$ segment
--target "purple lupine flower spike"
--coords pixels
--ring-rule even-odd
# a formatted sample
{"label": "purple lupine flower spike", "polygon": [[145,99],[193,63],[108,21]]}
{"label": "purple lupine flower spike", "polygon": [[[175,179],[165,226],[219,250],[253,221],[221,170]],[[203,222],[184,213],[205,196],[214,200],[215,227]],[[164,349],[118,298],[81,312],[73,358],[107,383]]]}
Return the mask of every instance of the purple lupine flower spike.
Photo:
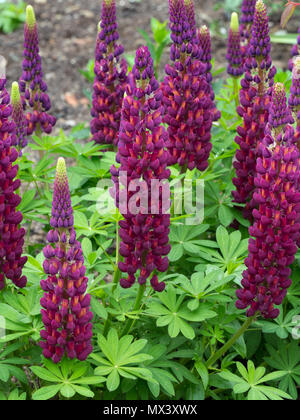
{"label": "purple lupine flower spike", "polygon": [[251,237],[249,241],[249,255],[245,262],[247,269],[243,274],[242,289],[237,291],[238,300],[236,304],[237,308],[244,309],[250,307],[246,313],[249,317],[259,313],[265,318],[277,318],[280,310],[274,307],[282,303],[292,282],[290,278],[291,272],[290,266],[294,261],[300,234],[300,195],[298,187],[300,176],[300,153],[295,143],[293,127],[285,123],[293,119],[287,107],[284,85],[279,83],[274,86],[270,110],[270,116],[266,131],[266,136],[259,146],[259,157],[257,161],[257,174],[255,178],[256,191],[253,198],[257,207],[253,211],[254,222],[249,231]]}
{"label": "purple lupine flower spike", "polygon": [[[119,234],[121,239],[120,254],[124,258],[124,262],[119,263],[120,270],[129,275],[121,279],[120,283],[123,288],[130,288],[135,282],[138,274],[138,282],[142,285],[150,278],[151,285],[158,292],[164,291],[165,283],[159,283],[156,272],[166,272],[169,264],[167,256],[171,248],[169,244],[170,216],[168,212],[170,205],[170,194],[166,198],[160,189],[160,185],[169,178],[171,171],[167,169],[168,159],[168,152],[165,148],[167,134],[162,123],[162,93],[154,76],[153,61],[147,47],[140,47],[137,51],[133,69],[129,76],[129,83],[126,88],[126,94],[123,103],[117,159],[121,165],[118,171],[115,167],[111,167],[111,173],[117,189],[116,198],[116,203],[124,218],[120,223],[120,229]],[[136,189],[140,190],[139,202],[136,209]],[[119,181],[122,187],[118,188]]]}
{"label": "purple lupine flower spike", "polygon": [[127,66],[126,61],[122,57],[125,48],[117,43],[119,38],[116,12],[115,0],[103,0],[102,13],[101,21],[99,25],[99,31],[97,39],[95,55],[95,65],[94,69],[95,75],[95,79],[93,89],[93,101],[91,113],[93,118],[91,122],[91,131],[94,141],[99,144],[112,144],[117,146],[120,123],[122,105],[127,79]]}
{"label": "purple lupine flower spike", "polygon": [[26,147],[28,143],[27,136],[27,124],[26,119],[24,114],[22,102],[19,89],[19,85],[16,81],[12,84],[11,95],[11,102],[13,110],[12,113],[12,117],[15,123],[16,127],[16,131],[17,147],[21,154],[21,150]]}
{"label": "purple lupine flower spike", "polygon": [[227,73],[234,77],[239,77],[244,73],[243,66],[243,55],[241,47],[241,40],[239,26],[239,21],[237,13],[232,13],[231,22],[229,33],[228,42],[228,46],[226,58],[228,62]]}
{"label": "purple lupine flower spike", "polygon": [[25,276],[22,276],[22,270],[28,258],[22,256],[24,242],[25,230],[19,226],[23,218],[21,212],[15,210],[22,200],[16,192],[19,188],[21,183],[19,179],[15,179],[18,171],[18,166],[14,164],[18,157],[18,152],[12,145],[16,145],[16,129],[13,120],[11,120],[12,108],[10,104],[10,97],[5,87],[6,83],[6,79],[1,74],[0,83],[0,123],[1,127],[0,136],[0,291],[4,288],[6,279],[10,279],[18,287],[22,288],[26,286],[27,280]]}
{"label": "purple lupine flower spike", "polygon": [[27,134],[30,135],[35,132],[38,133],[43,132],[49,135],[52,131],[53,127],[56,123],[56,118],[49,114],[51,103],[47,91],[47,85],[43,78],[42,65],[42,61],[39,52],[39,45],[37,25],[34,10],[32,6],[27,6],[26,11],[26,21],[24,31],[24,49],[23,72],[19,81],[20,91],[22,95],[22,99],[24,108],[29,108],[32,110],[26,114],[27,124]]}
{"label": "purple lupine flower spike", "polygon": [[65,162],[61,157],[58,161],[54,186],[51,225],[52,229],[48,234],[47,239],[49,243],[44,249],[45,260],[43,266],[45,272],[49,277],[41,282],[41,287],[45,293],[41,300],[41,313],[45,329],[41,331],[41,337],[43,341],[40,342],[44,357],[52,359],[54,363],[58,363],[65,354],[71,359],[85,360],[92,351],[91,339],[92,335],[92,326],[91,322],[93,315],[90,309],[91,296],[86,293],[88,279],[85,275],[84,259],[81,244],[76,239],[76,235],[73,225],[73,213]]}
{"label": "purple lupine flower spike", "polygon": [[288,67],[291,72],[293,69],[293,65],[295,57],[298,57],[296,56],[300,55],[300,28],[299,26],[298,31],[297,44],[293,45],[292,49],[291,50],[291,54],[292,58],[289,60]]}
{"label": "purple lupine flower spike", "polygon": [[166,76],[162,84],[164,110],[164,123],[168,124],[169,139],[167,145],[170,155],[170,166],[177,163],[182,167],[182,171],[196,168],[201,171],[207,170],[209,154],[212,148],[211,135],[212,124],[215,116],[214,111],[215,107],[211,97],[211,87],[206,78],[207,65],[200,61],[201,51],[197,41],[192,37],[193,31],[188,19],[186,9],[183,0],[169,0],[171,38],[173,42],[170,54],[171,60],[175,63],[166,66]]}
{"label": "purple lupine flower spike", "polygon": [[240,29],[242,48],[244,54],[246,57],[249,43],[249,40],[251,36],[251,28],[253,23],[254,17],[255,12],[256,0],[243,0],[242,6],[241,8]]}
{"label": "purple lupine flower spike", "polygon": [[293,114],[296,121],[296,125],[297,127],[295,136],[300,149],[300,57],[296,57],[293,62],[292,77],[292,84],[290,90],[289,103],[289,107]]}
{"label": "purple lupine flower spike", "polygon": [[196,37],[196,22],[195,15],[194,0],[184,0],[184,5],[186,10],[186,14],[192,31],[192,36],[195,37]]}
{"label": "purple lupine flower spike", "polygon": [[221,117],[221,112],[216,108],[215,101],[215,96],[212,84],[213,77],[211,72],[212,68],[212,64],[211,62],[212,58],[212,54],[211,39],[210,32],[207,26],[203,25],[198,31],[197,35],[198,45],[199,43],[201,61],[206,67],[205,74],[206,80],[210,87],[210,97],[213,102],[212,106],[213,116],[213,121],[218,121]]}
{"label": "purple lupine flower spike", "polygon": [[240,92],[240,105],[236,110],[243,119],[243,125],[237,128],[238,135],[234,141],[241,147],[236,153],[234,165],[237,177],[232,180],[237,189],[233,193],[234,201],[246,205],[243,213],[245,218],[251,219],[253,206],[252,198],[255,187],[254,183],[254,179],[256,175],[256,162],[258,149],[260,142],[264,139],[265,131],[265,127],[269,118],[269,108],[276,69],[272,64],[270,55],[271,45],[269,34],[269,28],[267,12],[266,8],[262,0],[257,0],[251,38],[249,48],[250,55],[245,62],[245,75],[241,82],[242,88]]}

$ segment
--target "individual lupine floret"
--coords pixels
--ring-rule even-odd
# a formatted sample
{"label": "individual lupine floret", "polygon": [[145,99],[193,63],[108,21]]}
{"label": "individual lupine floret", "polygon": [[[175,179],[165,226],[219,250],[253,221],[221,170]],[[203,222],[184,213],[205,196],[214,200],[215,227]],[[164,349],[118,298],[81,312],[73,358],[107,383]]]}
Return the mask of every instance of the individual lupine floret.
{"label": "individual lupine floret", "polygon": [[170,155],[170,165],[178,163],[183,171],[187,168],[191,170],[195,168],[201,171],[207,170],[209,154],[212,148],[211,137],[211,130],[214,117],[214,106],[211,96],[211,87],[206,78],[206,65],[199,60],[200,50],[198,43],[193,40],[192,36],[193,30],[188,20],[183,0],[169,0],[171,38],[173,42],[171,49],[170,56],[174,64],[166,66],[166,76],[162,85],[163,94],[164,114],[164,123],[168,124],[169,139],[167,145]]}
{"label": "individual lupine floret", "polygon": [[211,39],[210,32],[207,26],[203,24],[198,31],[197,36],[199,46],[200,50],[200,59],[202,63],[206,66],[205,74],[206,80],[210,87],[210,96],[213,103],[213,108],[212,106],[213,114],[213,121],[218,121],[221,117],[221,112],[216,108],[215,101],[215,96],[212,84],[213,77],[211,72],[212,68],[212,64],[211,62],[212,58],[212,54]]}
{"label": "individual lupine floret", "polygon": [[51,107],[51,103],[47,91],[48,90],[46,82],[43,80],[42,63],[41,57],[39,53],[39,42],[37,25],[34,10],[32,6],[27,6],[26,13],[26,21],[24,29],[24,49],[23,72],[19,82],[20,90],[22,97],[23,105],[24,109],[30,108],[30,112],[26,113],[27,125],[27,134],[30,135],[35,132],[37,134],[43,133],[50,134],[52,131],[53,127],[56,123],[56,118],[49,114]]}
{"label": "individual lupine floret", "polygon": [[297,43],[294,45],[293,46],[291,50],[291,54],[292,58],[289,60],[288,67],[291,72],[293,69],[293,65],[295,57],[298,57],[296,56],[300,55],[300,28],[299,26],[298,31]]}
{"label": "individual lupine floret", "polygon": [[254,222],[249,231],[251,237],[249,241],[249,255],[245,262],[247,269],[243,274],[242,289],[237,291],[238,300],[236,306],[240,309],[244,309],[250,306],[247,312],[248,317],[254,316],[258,311],[265,318],[275,319],[281,312],[273,306],[282,304],[291,283],[291,271],[290,266],[294,261],[297,250],[296,244],[300,236],[300,195],[298,187],[300,176],[300,153],[295,144],[293,127],[286,124],[292,122],[292,117],[287,107],[284,84],[276,84],[273,89],[272,102],[266,136],[259,146],[259,157],[257,161],[257,174],[255,178],[256,191],[254,195],[254,200],[257,206],[253,211]]}
{"label": "individual lupine floret", "polygon": [[270,55],[271,45],[269,33],[269,26],[267,12],[266,8],[262,0],[257,0],[253,25],[249,49],[250,56],[245,60],[245,75],[241,82],[242,88],[240,92],[240,105],[237,109],[238,114],[243,118],[243,125],[237,128],[238,135],[234,141],[241,147],[236,153],[234,165],[237,177],[232,180],[237,190],[233,192],[234,202],[247,205],[243,212],[245,218],[251,219],[253,206],[252,197],[255,188],[254,181],[256,173],[256,163],[258,147],[265,134],[265,127],[269,118],[269,108],[274,77],[276,73],[276,68],[272,64]]}
{"label": "individual lupine floret", "polygon": [[119,131],[122,105],[127,79],[127,66],[126,61],[122,57],[125,48],[121,45],[117,44],[119,38],[118,27],[116,17],[116,11],[115,0],[103,0],[102,13],[101,21],[99,25],[99,31],[97,39],[95,55],[95,65],[94,69],[95,75],[95,79],[93,89],[93,101],[91,113],[93,118],[91,122],[91,131],[94,141],[99,144],[112,144],[116,146],[118,142],[118,135]]}
{"label": "individual lupine floret", "polygon": [[4,288],[6,279],[10,279],[17,286],[22,288],[26,286],[27,280],[25,276],[22,276],[22,270],[28,258],[22,256],[25,232],[24,228],[19,228],[23,218],[21,212],[15,210],[22,200],[16,192],[19,188],[21,183],[19,179],[15,179],[18,171],[18,166],[14,164],[18,157],[18,152],[12,145],[16,144],[15,123],[11,120],[12,108],[10,104],[10,97],[5,87],[6,83],[6,78],[0,78],[0,124],[1,128],[0,133],[0,290]]}
{"label": "individual lupine floret", "polygon": [[19,84],[15,81],[12,85],[11,95],[12,113],[12,117],[15,123],[16,129],[16,133],[17,147],[20,152],[24,148],[25,148],[28,143],[27,136],[27,124],[23,109],[23,106],[20,94],[19,88]]}
{"label": "individual lupine floret", "polygon": [[[153,61],[147,47],[142,47],[137,50],[135,64],[130,75],[123,104],[117,160],[121,164],[119,170],[112,166],[111,171],[116,187],[116,203],[124,218],[119,224],[120,228],[119,234],[121,239],[120,254],[125,260],[118,265],[121,271],[128,274],[127,278],[122,278],[120,283],[123,288],[130,288],[135,282],[139,271],[138,282],[142,285],[150,278],[151,286],[160,293],[166,287],[164,282],[159,283],[156,272],[166,272],[169,264],[167,256],[171,248],[169,244],[170,218],[169,210],[170,206],[170,196],[169,191],[166,198],[160,187],[170,177],[170,172],[167,168],[168,160],[168,153],[165,147],[167,134],[162,123],[162,93],[154,76]],[[139,188],[139,197],[136,197],[136,192]]]}
{"label": "individual lupine floret", "polygon": [[239,26],[239,21],[237,13],[233,13],[231,19],[231,23],[229,32],[228,43],[228,47],[227,51],[226,58],[228,62],[227,73],[232,76],[236,78],[240,77],[244,73],[243,64],[243,55],[241,47],[241,40]]}
{"label": "individual lupine floret", "polygon": [[92,335],[92,326],[91,322],[93,315],[90,309],[91,298],[89,294],[85,294],[88,280],[85,276],[84,258],[80,242],[76,241],[76,235],[73,225],[73,213],[65,162],[61,157],[58,161],[54,186],[52,211],[50,224],[52,228],[49,232],[47,238],[49,244],[44,249],[45,260],[43,266],[48,278],[41,281],[41,287],[45,293],[41,300],[41,313],[45,329],[41,331],[41,337],[44,341],[40,342],[44,357],[52,359],[54,363],[58,363],[65,354],[71,359],[85,360],[92,351],[91,339]]}

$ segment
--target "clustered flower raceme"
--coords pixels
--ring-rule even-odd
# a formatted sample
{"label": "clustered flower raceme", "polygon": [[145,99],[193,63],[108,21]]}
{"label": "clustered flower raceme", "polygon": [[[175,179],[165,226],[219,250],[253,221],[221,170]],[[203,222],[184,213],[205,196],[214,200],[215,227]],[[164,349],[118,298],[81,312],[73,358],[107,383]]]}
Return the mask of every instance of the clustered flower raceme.
{"label": "clustered flower raceme", "polygon": [[50,224],[53,229],[48,234],[47,239],[49,243],[44,249],[45,260],[43,266],[48,278],[41,281],[41,287],[45,292],[41,302],[42,309],[41,313],[45,329],[41,331],[41,337],[44,341],[40,342],[44,357],[52,359],[54,363],[58,363],[65,354],[71,359],[85,360],[92,351],[91,339],[92,335],[92,326],[91,322],[93,315],[90,309],[91,298],[89,294],[85,294],[88,280],[85,276],[84,258],[80,243],[76,239],[76,235],[73,225],[73,212],[72,208],[65,163],[61,157],[58,161],[54,187],[52,213]]}
{"label": "clustered flower raceme", "polygon": [[[120,228],[119,234],[121,239],[120,254],[125,260],[118,265],[121,271],[128,274],[127,278],[122,278],[120,283],[123,288],[130,288],[136,282],[136,275],[139,270],[138,282],[143,286],[150,276],[153,289],[161,293],[165,288],[165,282],[159,282],[156,272],[166,272],[169,264],[167,256],[170,251],[169,238],[170,214],[167,214],[169,207],[169,195],[167,200],[168,204],[164,203],[163,192],[159,191],[159,183],[169,178],[171,172],[166,168],[168,163],[168,152],[165,148],[167,134],[162,124],[162,93],[155,78],[153,68],[153,61],[147,47],[142,47],[137,50],[135,64],[129,78],[129,83],[126,88],[126,94],[123,103],[117,159],[121,165],[118,171],[115,167],[111,168],[112,178],[116,185],[116,203],[125,220],[119,222]],[[136,197],[135,190],[140,189],[139,197]]]}
{"label": "clustered flower raceme", "polygon": [[34,11],[31,5],[26,8],[26,21],[24,31],[24,49],[23,72],[19,82],[20,89],[22,96],[23,105],[24,109],[31,108],[31,111],[26,114],[27,124],[27,134],[30,135],[35,132],[38,134],[42,132],[49,134],[52,132],[53,127],[56,123],[56,118],[49,114],[51,103],[47,91],[47,83],[43,80],[42,61],[39,52],[39,45],[37,25]]}
{"label": "clustered flower raceme", "polygon": [[300,176],[300,156],[299,151],[295,143],[293,127],[285,124],[292,122],[292,117],[287,108],[284,84],[276,84],[273,90],[272,104],[266,136],[259,146],[259,157],[257,161],[257,174],[255,178],[256,191],[254,195],[254,200],[257,206],[253,211],[254,222],[249,231],[251,237],[249,243],[249,255],[245,262],[247,269],[243,274],[242,284],[243,288],[237,291],[238,300],[236,306],[240,309],[244,309],[250,306],[247,312],[248,317],[254,316],[259,311],[264,318],[276,318],[280,312],[274,305],[280,305],[287,293],[287,289],[291,284],[290,276],[291,272],[289,266],[293,263],[297,249],[296,245],[300,237],[300,195],[298,187]]}
{"label": "clustered flower raceme", "polygon": [[12,85],[11,97],[12,111],[12,117],[14,121],[16,128],[17,149],[21,151],[28,144],[27,135],[27,122],[24,113],[18,83],[14,82]]}
{"label": "clustered flower raceme", "polygon": [[246,59],[245,64],[245,75],[241,82],[242,88],[240,92],[240,105],[237,109],[238,114],[243,118],[243,125],[237,128],[238,135],[234,141],[241,147],[236,153],[234,165],[237,177],[233,179],[233,183],[237,188],[233,193],[235,203],[247,204],[243,212],[245,218],[251,219],[254,206],[252,199],[253,193],[255,188],[254,181],[256,174],[256,164],[258,148],[265,135],[265,127],[268,121],[269,115],[269,109],[272,87],[274,83],[274,77],[276,73],[276,68],[272,65],[272,61],[270,56],[271,44],[270,40],[268,18],[266,8],[262,0],[257,0],[251,38],[249,48],[249,55]]}
{"label": "clustered flower raceme", "polygon": [[22,276],[22,270],[28,258],[22,256],[22,252],[24,241],[25,230],[19,226],[23,218],[21,212],[16,211],[16,207],[20,204],[21,200],[20,196],[14,192],[19,189],[21,183],[19,179],[15,179],[18,171],[18,166],[14,164],[18,157],[18,152],[12,145],[16,145],[15,123],[10,120],[12,112],[12,108],[10,104],[10,97],[5,87],[6,83],[6,79],[1,77],[0,82],[0,290],[5,287],[5,279],[10,279],[17,286],[22,288],[26,286],[27,280],[25,276]]}
{"label": "clustered flower raceme", "polygon": [[249,43],[251,35],[251,29],[253,22],[255,11],[256,0],[243,0],[242,6],[241,9],[241,17],[240,22],[241,20],[240,28],[241,40],[243,55],[246,56]]}
{"label": "clustered flower raceme", "polygon": [[292,84],[290,90],[289,103],[289,107],[293,114],[295,119],[297,128],[296,129],[295,137],[300,151],[300,57],[296,57],[294,61],[292,72]]}
{"label": "clustered flower raceme", "polygon": [[299,26],[298,33],[297,44],[293,45],[292,49],[291,50],[291,54],[292,58],[289,60],[288,67],[291,72],[293,69],[293,65],[295,57],[298,57],[296,56],[300,55],[300,28]]}
{"label": "clustered flower raceme", "polygon": [[216,108],[215,101],[215,96],[212,84],[213,77],[211,72],[212,68],[212,62],[211,64],[212,56],[211,39],[210,32],[206,25],[200,27],[197,33],[197,40],[200,50],[200,58],[201,62],[206,66],[205,74],[206,80],[209,85],[210,89],[210,97],[213,102],[212,105],[213,121],[218,121],[221,117],[221,112]]}
{"label": "clustered flower raceme", "polygon": [[237,13],[233,13],[232,15],[230,28],[229,32],[228,43],[228,47],[227,51],[226,58],[228,62],[227,71],[228,74],[234,77],[240,77],[244,73],[243,64],[243,55],[241,47],[241,40],[239,26],[239,22]]}
{"label": "clustered flower raceme", "polygon": [[186,14],[192,33],[192,37],[195,37],[197,32],[196,25],[195,11],[194,4],[194,0],[184,0],[184,4],[186,12]]}
{"label": "clustered flower raceme", "polygon": [[174,64],[166,66],[166,76],[162,84],[163,96],[163,103],[165,108],[163,121],[167,124],[169,137],[167,144],[170,155],[170,165],[178,163],[183,170],[196,168],[201,171],[207,170],[209,154],[212,148],[211,137],[212,124],[215,117],[214,113],[215,107],[211,98],[211,87],[206,78],[207,66],[200,61],[201,51],[196,41],[192,38],[193,30],[188,20],[184,0],[169,0],[170,10],[170,24],[172,44],[170,56]]}
{"label": "clustered flower raceme", "polygon": [[119,36],[117,29],[116,12],[115,0],[103,0],[102,14],[96,46],[95,57],[95,65],[94,69],[95,75],[95,79],[93,89],[93,101],[91,113],[93,118],[91,122],[91,131],[94,141],[99,144],[113,144],[116,146],[118,142],[118,135],[120,124],[122,103],[127,81],[127,65],[125,59],[121,58],[125,48],[117,43]]}

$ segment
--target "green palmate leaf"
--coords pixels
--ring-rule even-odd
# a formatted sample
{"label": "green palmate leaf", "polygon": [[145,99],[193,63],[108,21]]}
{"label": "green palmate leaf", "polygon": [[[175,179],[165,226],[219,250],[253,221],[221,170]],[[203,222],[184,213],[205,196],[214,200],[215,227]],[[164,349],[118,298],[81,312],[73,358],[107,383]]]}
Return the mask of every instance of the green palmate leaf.
{"label": "green palmate leaf", "polygon": [[44,368],[37,366],[33,366],[29,369],[31,369],[35,375],[44,380],[51,382],[56,382],[54,383],[60,382],[60,378],[58,377],[48,370]]}
{"label": "green palmate leaf", "polygon": [[76,392],[72,386],[68,384],[65,384],[61,387],[60,392],[65,398],[70,398],[74,396]]}
{"label": "green palmate leaf", "polygon": [[119,388],[121,381],[120,377],[124,377],[130,379],[142,378],[148,381],[155,381],[153,380],[151,371],[146,368],[141,368],[138,366],[142,363],[153,359],[152,355],[140,352],[147,344],[147,340],[140,339],[142,340],[133,341],[133,336],[125,336],[119,339],[117,331],[115,329],[111,329],[108,334],[107,338],[100,334],[98,336],[98,344],[103,354],[92,354],[91,356],[97,366],[95,369],[95,374],[107,376],[106,381],[106,385],[109,391],[112,392]]}
{"label": "green palmate leaf", "polygon": [[236,375],[228,371],[221,372],[217,375],[229,383],[228,388],[233,387],[233,391],[237,394],[243,394],[248,392],[247,397],[248,400],[274,400],[291,399],[292,397],[285,392],[272,387],[260,384],[272,381],[277,381],[281,378],[286,375],[286,372],[282,371],[273,372],[269,374],[265,375],[266,371],[265,367],[260,367],[256,368],[253,362],[250,359],[247,364],[247,368],[239,362],[236,365],[241,376]]}
{"label": "green palmate leaf", "polygon": [[61,384],[59,385],[53,385],[41,388],[38,390],[34,392],[32,396],[33,400],[48,400],[54,397],[60,390],[62,386]]}

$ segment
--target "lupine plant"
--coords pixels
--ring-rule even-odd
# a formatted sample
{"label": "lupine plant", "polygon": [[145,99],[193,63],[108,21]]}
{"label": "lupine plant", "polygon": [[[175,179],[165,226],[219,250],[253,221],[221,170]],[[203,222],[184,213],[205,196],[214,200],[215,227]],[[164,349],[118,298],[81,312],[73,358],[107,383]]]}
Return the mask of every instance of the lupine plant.
{"label": "lupine plant", "polygon": [[245,76],[241,83],[242,88],[240,94],[240,105],[237,109],[238,114],[243,118],[243,126],[239,126],[237,130],[238,134],[235,141],[241,147],[236,153],[236,161],[234,164],[237,176],[233,181],[236,188],[233,194],[235,202],[246,205],[243,212],[245,218],[251,219],[252,216],[251,211],[254,207],[253,198],[253,193],[255,189],[254,181],[256,172],[256,164],[259,142],[264,139],[265,127],[269,117],[269,110],[271,94],[271,90],[276,72],[276,68],[272,64],[270,53],[271,47],[269,32],[269,25],[266,7],[262,1],[258,0],[256,4],[248,55],[245,62]]}
{"label": "lupine plant", "polygon": [[95,71],[95,79],[93,89],[93,104],[91,113],[93,118],[91,122],[91,132],[96,143],[103,144],[112,144],[116,146],[118,142],[118,134],[120,126],[121,110],[127,79],[127,65],[125,59],[121,57],[125,48],[117,43],[119,39],[118,28],[116,17],[116,9],[115,0],[105,0],[103,2],[101,19],[96,44],[94,73]]}
{"label": "lupine plant", "polygon": [[[49,64],[45,58],[42,67],[35,14],[32,6],[28,6],[26,15],[23,68],[9,95],[6,85],[5,59],[0,56],[0,400],[98,400],[96,408],[108,415],[116,400],[126,399],[126,408],[132,405],[129,400],[147,400],[150,407],[168,399],[167,407],[176,414],[187,399],[198,410],[197,400],[270,400],[299,399],[300,373],[299,341],[300,287],[300,179],[300,60],[294,47],[291,71],[277,72],[272,63],[270,28],[267,9],[262,0],[243,0],[240,10],[234,10],[228,31],[226,50],[222,49],[224,63],[220,63],[214,28],[198,21],[199,4],[191,0],[162,0],[170,14],[150,22],[161,22],[162,38],[144,28],[141,32],[148,46],[136,39],[137,51],[127,51],[122,45],[134,45],[134,40],[119,39],[118,26],[125,35],[123,17],[133,16],[115,0],[102,0],[101,20],[95,32],[96,40],[94,74],[89,78],[92,97],[90,121],[79,124],[71,130],[59,129],[50,102],[51,91],[45,82]],[[8,79],[11,75],[12,62],[8,60]],[[291,16],[292,1],[285,10]],[[159,66],[160,59],[166,66],[163,72]],[[137,13],[141,5],[131,4]]]}
{"label": "lupine plant", "polygon": [[17,192],[21,184],[20,180],[16,178],[18,171],[18,167],[15,163],[18,157],[18,153],[14,146],[17,144],[16,127],[14,123],[10,118],[12,113],[12,107],[10,104],[10,96],[6,89],[6,79],[2,78],[0,82],[1,135],[0,136],[0,167],[1,171],[0,176],[0,271],[0,289],[5,288],[5,280],[9,279],[17,286],[22,288],[26,286],[27,279],[22,274],[22,270],[27,258],[22,256],[25,232],[24,228],[19,227],[23,217],[21,212],[16,210],[17,206],[20,204],[21,198]]}
{"label": "lupine plant", "polygon": [[51,103],[47,91],[47,84],[43,78],[42,63],[41,57],[39,51],[39,45],[38,32],[34,9],[29,5],[26,10],[26,20],[24,30],[24,58],[22,66],[23,70],[19,83],[24,108],[27,112],[26,116],[27,120],[27,132],[29,135],[35,132],[36,134],[45,133],[50,134],[56,122],[56,118],[49,114]]}

